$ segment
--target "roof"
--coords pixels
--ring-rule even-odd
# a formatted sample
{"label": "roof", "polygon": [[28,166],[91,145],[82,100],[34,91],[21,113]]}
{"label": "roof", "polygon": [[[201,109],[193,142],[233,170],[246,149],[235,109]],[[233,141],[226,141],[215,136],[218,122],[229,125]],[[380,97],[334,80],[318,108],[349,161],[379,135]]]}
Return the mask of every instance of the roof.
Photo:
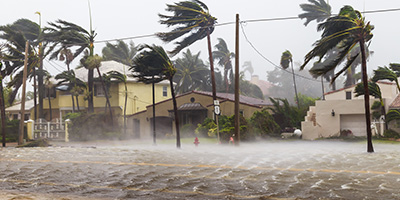
{"label": "roof", "polygon": [[[127,81],[130,82],[135,82],[139,79],[130,76],[130,74],[132,74],[129,70],[130,67],[121,63],[114,61],[110,60],[112,61],[103,61],[101,62],[101,66],[99,69],[102,75],[111,71],[116,71],[127,75]],[[87,82],[88,74],[88,70],[84,68],[78,68],[80,69],[75,69],[75,75],[80,79],[85,82]],[[159,83],[163,84],[169,84],[169,81],[165,80],[164,80]],[[98,76],[97,70],[94,70],[94,78],[97,78]]]}
{"label": "roof", "polygon": [[389,108],[392,109],[400,109],[400,94],[396,96],[396,97],[390,105]]}
{"label": "roof", "polygon": [[182,105],[177,109],[180,111],[186,111],[201,110],[208,110],[199,103],[186,103]]}
{"label": "roof", "polygon": [[[240,95],[239,96],[239,101],[240,103],[245,104],[257,106],[268,106],[273,104],[268,100],[259,99],[251,97]],[[217,98],[219,98],[224,100],[235,101],[235,95],[230,93],[216,93]],[[198,91],[192,91],[192,92],[200,94],[203,94],[208,96],[212,96],[212,92]]]}
{"label": "roof", "polygon": [[[21,110],[21,102],[18,103],[13,105],[5,109],[7,113],[8,112],[19,111]],[[25,111],[28,111],[34,108],[34,101],[32,98],[31,100],[27,100],[25,103]]]}
{"label": "roof", "polygon": [[[345,87],[335,90],[328,92],[325,93],[325,95],[327,95],[341,91],[346,90],[350,88],[356,87],[357,84],[355,84]],[[391,82],[383,81],[379,81],[376,83],[380,84],[391,85],[395,85],[395,83]]]}

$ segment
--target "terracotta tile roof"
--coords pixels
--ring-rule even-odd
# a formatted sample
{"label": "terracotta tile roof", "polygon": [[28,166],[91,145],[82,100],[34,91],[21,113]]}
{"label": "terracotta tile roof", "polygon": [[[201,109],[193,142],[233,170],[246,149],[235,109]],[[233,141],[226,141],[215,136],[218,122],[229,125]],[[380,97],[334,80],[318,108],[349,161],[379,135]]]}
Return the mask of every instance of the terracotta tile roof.
{"label": "terracotta tile roof", "polygon": [[396,96],[396,97],[389,107],[391,109],[400,109],[400,94]]}

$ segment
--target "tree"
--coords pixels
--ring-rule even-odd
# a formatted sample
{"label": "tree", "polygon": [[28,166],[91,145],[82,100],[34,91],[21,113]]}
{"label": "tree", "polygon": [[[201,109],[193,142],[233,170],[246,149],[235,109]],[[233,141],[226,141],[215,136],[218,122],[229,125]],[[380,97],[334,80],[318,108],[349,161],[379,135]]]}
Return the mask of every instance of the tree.
{"label": "tree", "polygon": [[206,84],[209,72],[202,60],[200,58],[200,51],[194,56],[188,48],[187,51],[182,53],[183,57],[174,61],[177,71],[174,77],[174,81],[176,84],[176,92],[179,94],[185,93],[190,91],[195,90]]}
{"label": "tree", "polygon": [[298,96],[297,91],[296,83],[294,70],[293,68],[293,64],[292,55],[289,50],[286,50],[286,51],[282,53],[280,64],[283,69],[286,70],[289,66],[290,63],[291,65],[293,79],[294,93],[295,91],[296,101],[297,107],[300,108],[300,104]]}
{"label": "tree", "polygon": [[124,100],[124,135],[126,135],[126,127],[127,129],[126,120],[126,114],[127,100],[128,96],[127,81],[127,77],[126,75],[121,73],[117,71],[111,71],[107,73],[110,78],[116,80],[116,81],[124,83],[124,90],[125,88],[124,95],[125,99]]}
{"label": "tree", "polygon": [[[154,46],[145,45],[140,49],[141,51],[138,56],[136,56],[134,60],[134,65],[129,69],[135,72],[134,76],[139,78],[139,81],[146,83],[153,83],[161,81],[166,79],[169,80],[173,102],[174,113],[175,119],[176,132],[177,148],[181,147],[180,139],[179,122],[177,107],[173,84],[173,77],[176,72],[176,70],[164,49],[160,46],[152,45]],[[153,115],[153,120],[155,117]],[[154,105],[153,110],[154,112]]]}
{"label": "tree", "polygon": [[331,16],[331,6],[323,0],[307,0],[311,3],[309,4],[300,4],[300,6],[304,12],[304,13],[298,15],[299,18],[304,19],[305,17],[306,21],[304,24],[306,26],[312,21],[321,22],[325,20]]}
{"label": "tree", "polygon": [[243,71],[244,72],[248,71],[250,73],[250,77],[252,77],[254,72],[254,67],[253,69],[252,62],[250,61],[245,61],[243,65],[241,66],[244,68]]}
{"label": "tree", "polygon": [[166,11],[173,12],[173,15],[170,16],[159,14],[161,24],[165,24],[169,27],[175,26],[176,28],[170,32],[161,33],[157,33],[157,36],[162,40],[166,42],[170,42],[187,35],[185,38],[178,42],[176,42],[177,46],[170,53],[171,55],[175,55],[181,51],[184,48],[189,46],[195,42],[204,38],[207,37],[209,58],[210,66],[213,100],[216,100],[216,89],[214,69],[211,46],[210,35],[214,30],[216,22],[216,18],[210,15],[208,7],[204,3],[199,0],[192,0],[188,1],[183,1],[173,4],[167,4]]}
{"label": "tree", "polygon": [[51,98],[51,91],[54,86],[54,85],[51,81],[52,76],[47,72],[44,81],[45,79],[45,83],[44,83],[47,90],[47,94],[49,107],[49,112],[50,122],[53,119],[52,116]]}
{"label": "tree", "polygon": [[[74,58],[80,55],[87,49],[89,51],[86,58],[88,59],[94,56],[94,39],[97,35],[92,28],[88,31],[80,26],[73,23],[62,20],[58,20],[53,23],[49,23],[50,27],[46,29],[45,28],[46,32],[45,36],[48,41],[52,43],[51,50],[54,50],[57,46],[61,45],[60,49],[56,50],[53,54],[58,54],[55,52],[60,52],[64,49],[68,49],[71,47],[78,47],[73,53]],[[93,84],[94,68],[88,68],[88,88],[89,92],[88,101],[88,112],[94,112],[93,97]]]}
{"label": "tree", "polygon": [[[382,95],[379,85],[376,82],[370,81],[368,83],[369,94],[374,97],[378,99],[379,99],[380,115],[378,116],[384,116],[385,119],[386,117],[386,111]],[[360,83],[356,85],[355,90],[355,96],[357,97],[363,95],[364,95],[365,91],[362,83]],[[388,127],[387,123],[385,123],[385,124],[385,128],[387,131]],[[373,105],[372,107],[374,107]]]}
{"label": "tree", "polygon": [[116,42],[118,43],[116,44],[112,44],[107,42],[105,47],[102,49],[103,59],[104,61],[113,60],[122,63],[128,66],[132,66],[133,62],[133,60],[138,51],[138,47],[131,41],[128,46],[124,41],[120,40]]}
{"label": "tree", "polygon": [[338,65],[358,43],[360,47],[360,52],[352,57],[348,58],[343,68],[337,72],[335,76],[332,80],[333,81],[341,74],[348,69],[358,56],[359,53],[361,54],[363,81],[365,92],[364,96],[367,133],[367,152],[374,152],[372,143],[372,139],[370,115],[369,96],[367,71],[366,56],[365,43],[371,40],[373,27],[370,23],[365,21],[365,19],[359,11],[355,10],[350,6],[344,6],[340,11],[339,15],[328,18],[326,21],[318,25],[318,30],[323,31],[321,38],[314,44],[314,48],[305,56],[304,64],[300,67],[303,69],[307,63],[317,56],[320,59],[331,49],[339,45],[339,52],[334,61],[317,69],[310,70],[310,72],[316,76],[320,76],[325,74],[338,66]]}
{"label": "tree", "polygon": [[390,68],[386,67],[378,67],[378,69],[376,70],[374,70],[374,76],[372,77],[372,81],[376,82],[380,80],[385,80],[394,81],[396,84],[398,90],[400,93],[400,87],[398,78],[400,75],[400,68],[397,66],[400,66],[399,64],[390,63]]}
{"label": "tree", "polygon": [[218,50],[212,52],[214,60],[217,60],[219,65],[224,68],[224,75],[225,89],[226,87],[225,92],[229,92],[229,81],[233,79],[233,75],[232,64],[231,59],[235,57],[235,54],[232,52],[230,52],[225,41],[221,38],[218,38],[218,44],[214,47]]}
{"label": "tree", "polygon": [[76,97],[76,101],[78,109],[79,111],[79,105],[78,98],[79,94],[81,91],[79,88],[85,87],[85,83],[81,80],[75,76],[75,74],[74,70],[70,70],[68,71],[64,71],[61,73],[55,76],[55,79],[60,80],[57,84],[58,85],[67,84],[68,88],[66,88],[70,91],[72,100],[73,110],[75,113],[75,105],[74,96]]}

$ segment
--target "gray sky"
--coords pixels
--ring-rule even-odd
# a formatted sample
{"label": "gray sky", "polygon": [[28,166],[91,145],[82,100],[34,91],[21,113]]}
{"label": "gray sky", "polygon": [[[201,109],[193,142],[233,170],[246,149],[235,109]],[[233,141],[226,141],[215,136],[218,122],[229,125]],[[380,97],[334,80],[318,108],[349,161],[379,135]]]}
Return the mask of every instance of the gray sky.
{"label": "gray sky", "polygon": [[[143,1],[121,0],[91,0],[93,27],[97,33],[96,41],[132,37],[152,34],[156,32],[169,31],[166,27],[158,23],[159,18],[156,14],[165,13],[166,3],[172,3],[178,1],[162,0],[147,0]],[[313,43],[321,36],[316,30],[316,23],[312,23],[305,27],[302,20],[292,20],[248,23],[243,25],[248,38],[259,51],[267,58],[276,64],[279,64],[281,53],[286,50],[291,50],[295,62],[302,62],[307,52],[311,50]],[[42,15],[42,25],[61,19],[75,23],[89,30],[88,2],[84,0],[37,0],[33,1],[23,0],[2,0],[2,8],[0,20],[0,25],[9,24],[20,18],[25,18],[38,22],[40,17],[34,13],[38,10]],[[253,0],[249,1],[237,0],[203,0],[208,6],[211,14],[218,18],[218,23],[234,22],[236,13],[240,15],[241,20],[265,19],[297,16],[301,11],[299,4],[308,2],[304,0]],[[365,19],[375,26],[374,35],[370,48],[374,53],[368,64],[369,70],[394,62],[400,62],[398,47],[400,43],[400,29],[396,22],[400,17],[400,11],[380,13],[367,14]],[[400,8],[400,0],[329,0],[333,13],[337,13],[343,5],[350,5],[361,11],[365,11]],[[251,48],[240,30],[240,66],[246,61],[251,61],[255,70],[255,74],[259,75],[261,79],[266,79],[266,71],[274,70],[274,66],[265,60]],[[217,42],[217,38],[223,38],[228,44],[229,50],[234,51],[235,25],[217,26],[211,37],[213,47]],[[169,51],[173,48],[173,44],[165,44],[155,37],[134,39],[135,45],[144,43],[162,45]],[[189,48],[194,53],[200,51],[204,61],[208,60],[206,39],[197,42]],[[44,62],[46,68],[54,75],[65,69],[62,63],[50,65],[48,62]],[[104,43],[95,43],[95,52],[100,54]],[[179,54],[172,59],[180,56]]]}

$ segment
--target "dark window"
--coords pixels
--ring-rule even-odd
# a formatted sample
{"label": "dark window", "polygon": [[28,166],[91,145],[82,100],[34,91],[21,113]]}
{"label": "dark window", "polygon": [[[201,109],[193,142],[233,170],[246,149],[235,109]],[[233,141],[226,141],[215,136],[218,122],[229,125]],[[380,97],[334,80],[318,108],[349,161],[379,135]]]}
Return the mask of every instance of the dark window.
{"label": "dark window", "polygon": [[13,114],[13,119],[16,120],[18,119],[18,114]]}
{"label": "dark window", "polygon": [[30,114],[24,114],[24,120],[29,120]]}
{"label": "dark window", "polygon": [[166,97],[167,95],[167,86],[163,86],[163,96]]}
{"label": "dark window", "polygon": [[347,92],[346,93],[346,99],[348,100],[352,99],[352,93],[353,92],[349,91]]}
{"label": "dark window", "polygon": [[[101,84],[102,83],[95,83],[94,86],[94,96],[105,96],[104,90]],[[108,91],[108,88],[107,89]]]}
{"label": "dark window", "polygon": [[56,91],[54,87],[49,89],[47,87],[45,90],[45,96],[47,99],[50,95],[50,98],[56,98]]}

